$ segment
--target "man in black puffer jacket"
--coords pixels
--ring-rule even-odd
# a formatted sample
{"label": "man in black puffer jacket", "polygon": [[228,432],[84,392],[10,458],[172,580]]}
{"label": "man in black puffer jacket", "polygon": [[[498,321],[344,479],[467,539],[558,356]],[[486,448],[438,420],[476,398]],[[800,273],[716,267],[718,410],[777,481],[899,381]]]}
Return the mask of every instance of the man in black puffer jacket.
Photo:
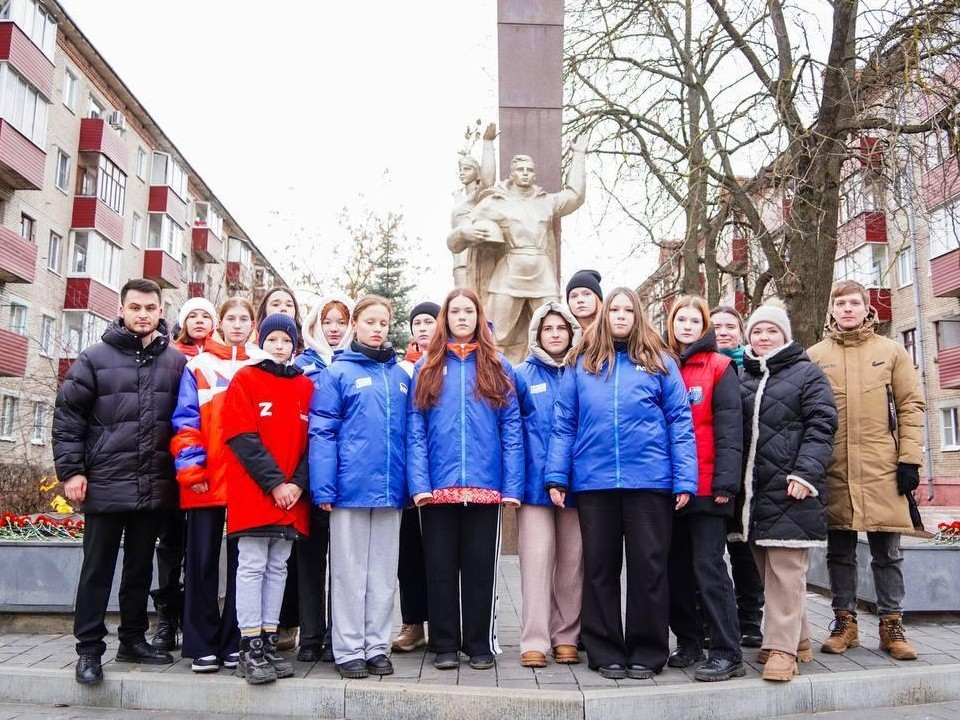
{"label": "man in black puffer jacket", "polygon": [[120,588],[120,615],[118,661],[157,664],[173,663],[172,655],[152,648],[144,639],[148,627],[147,600],[152,578],[152,559],[162,511],[177,507],[177,489],[170,451],[171,423],[186,357],[170,347],[162,314],[160,287],[150,280],[134,278],[121,289],[121,316],[106,329],[100,342],[81,352],[71,367],[58,393],[52,433],[55,465],[67,499],[82,506],[85,514],[84,553],[76,601],[74,632],[77,639],[76,681],[84,684],[102,681],[101,657],[105,651],[105,617],[122,535],[124,556]]}

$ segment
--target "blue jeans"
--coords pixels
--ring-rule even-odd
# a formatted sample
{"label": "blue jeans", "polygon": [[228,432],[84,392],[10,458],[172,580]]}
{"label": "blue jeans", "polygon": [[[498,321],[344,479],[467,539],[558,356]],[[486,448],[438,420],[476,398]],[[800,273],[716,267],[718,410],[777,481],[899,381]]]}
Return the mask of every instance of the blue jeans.
{"label": "blue jeans", "polygon": [[[871,566],[874,579],[879,614],[900,613],[905,590],[901,565],[903,560],[900,548],[900,533],[879,532],[867,532],[872,559]],[[829,530],[828,538],[827,563],[833,597],[832,608],[856,613],[857,604],[857,532],[846,530]]]}

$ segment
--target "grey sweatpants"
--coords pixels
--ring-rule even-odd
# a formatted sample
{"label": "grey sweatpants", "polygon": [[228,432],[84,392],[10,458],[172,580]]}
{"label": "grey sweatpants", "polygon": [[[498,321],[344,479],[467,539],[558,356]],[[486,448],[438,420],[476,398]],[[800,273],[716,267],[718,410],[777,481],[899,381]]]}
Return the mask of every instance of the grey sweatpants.
{"label": "grey sweatpants", "polygon": [[341,664],[354,660],[368,660],[379,655],[388,654],[396,588],[399,550],[399,532],[402,510],[388,508],[333,508],[330,520],[331,609],[333,650],[336,663]]}
{"label": "grey sweatpants", "polygon": [[236,587],[236,606],[238,626],[243,636],[258,635],[263,631],[276,631],[279,620],[287,573],[287,561],[292,548],[292,541],[279,538],[242,536],[238,539],[239,554]]}

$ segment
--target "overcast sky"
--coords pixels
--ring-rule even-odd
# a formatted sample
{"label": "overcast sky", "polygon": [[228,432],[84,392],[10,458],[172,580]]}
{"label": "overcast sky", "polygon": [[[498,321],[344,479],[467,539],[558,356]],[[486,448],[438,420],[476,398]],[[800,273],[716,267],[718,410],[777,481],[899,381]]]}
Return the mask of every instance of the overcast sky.
{"label": "overcast sky", "polygon": [[[454,199],[460,188],[456,174],[457,151],[464,147],[464,128],[477,119],[497,119],[496,0],[452,1],[448,0],[276,3],[229,0],[165,0],[161,2],[108,2],[104,0],[59,0],[69,14],[255,242],[281,268],[291,241],[303,247],[301,260],[320,270],[336,265],[335,252],[346,253],[336,218],[344,206],[359,207],[361,195],[375,211],[403,211],[408,235],[421,238],[419,295],[439,299],[451,286],[451,262],[444,243]],[[587,205],[564,221],[563,281],[578,267],[595,267],[604,274],[604,286],[639,283],[652,264],[652,258],[627,258],[631,233],[600,238],[593,229],[602,210],[602,198],[588,193]]]}

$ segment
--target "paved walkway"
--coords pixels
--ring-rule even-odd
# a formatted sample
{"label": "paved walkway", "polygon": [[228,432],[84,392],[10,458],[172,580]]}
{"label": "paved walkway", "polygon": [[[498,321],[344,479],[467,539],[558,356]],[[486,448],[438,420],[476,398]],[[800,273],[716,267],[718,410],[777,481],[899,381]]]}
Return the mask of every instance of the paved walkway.
{"label": "paved walkway", "polygon": [[839,657],[818,652],[832,616],[828,600],[808,593],[808,612],[814,631],[814,662],[802,665],[802,677],[784,685],[760,681],[761,666],[753,662],[756,651],[745,650],[748,678],[706,685],[693,681],[693,670],[666,669],[652,680],[603,680],[583,664],[530,669],[519,666],[520,595],[518,559],[509,556],[500,563],[498,627],[502,652],[493,670],[474,671],[464,662],[458,671],[436,671],[430,653],[394,654],[395,675],[347,682],[339,679],[331,663],[296,663],[297,679],[284,680],[268,688],[251,689],[225,671],[202,678],[191,673],[187,659],[163,667],[115,664],[116,636],[110,635],[104,670],[108,681],[97,688],[83,688],[73,683],[74,639],[69,634],[0,634],[0,702],[83,705],[171,710],[324,717],[421,717],[498,715],[509,706],[529,717],[630,717],[641,703],[647,713],[659,706],[664,717],[681,717],[670,712],[684,709],[683,718],[697,717],[696,707],[703,709],[703,717],[724,717],[755,718],[797,713],[960,700],[960,616],[928,620],[907,619],[907,635],[920,652],[916,662],[899,663],[879,651],[877,616],[860,613],[861,646]]}

